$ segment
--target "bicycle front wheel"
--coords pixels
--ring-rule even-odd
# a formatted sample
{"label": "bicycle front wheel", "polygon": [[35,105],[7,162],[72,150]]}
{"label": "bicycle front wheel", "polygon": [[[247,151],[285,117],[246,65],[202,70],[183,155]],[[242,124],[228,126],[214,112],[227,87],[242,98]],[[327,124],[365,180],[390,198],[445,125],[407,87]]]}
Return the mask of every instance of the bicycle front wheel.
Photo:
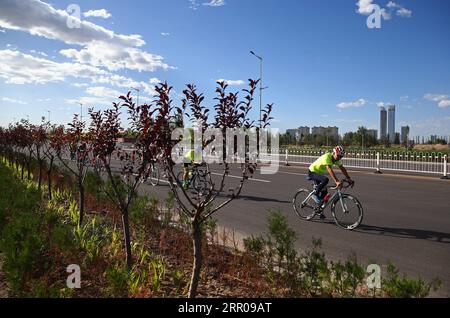
{"label": "bicycle front wheel", "polygon": [[293,201],[292,199],[293,207],[293,208],[296,213],[301,219],[308,220],[312,219],[315,215],[316,213],[315,211],[316,205],[314,201],[311,196],[311,191],[305,189],[301,189],[297,191],[297,192],[294,196]]}
{"label": "bicycle front wheel", "polygon": [[351,195],[347,194],[341,194],[341,196],[336,197],[331,206],[332,214],[336,224],[340,227],[347,230],[352,230],[356,228],[362,222],[363,216],[363,209],[361,204],[356,198]]}

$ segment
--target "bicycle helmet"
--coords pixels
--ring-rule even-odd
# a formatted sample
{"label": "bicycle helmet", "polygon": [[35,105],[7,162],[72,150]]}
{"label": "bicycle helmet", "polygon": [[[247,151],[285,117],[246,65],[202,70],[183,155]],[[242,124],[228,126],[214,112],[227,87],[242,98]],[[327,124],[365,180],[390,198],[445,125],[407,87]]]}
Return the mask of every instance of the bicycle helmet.
{"label": "bicycle helmet", "polygon": [[343,147],[341,146],[337,146],[333,148],[333,154],[336,154],[336,156],[341,158],[344,157],[345,153],[345,151]]}

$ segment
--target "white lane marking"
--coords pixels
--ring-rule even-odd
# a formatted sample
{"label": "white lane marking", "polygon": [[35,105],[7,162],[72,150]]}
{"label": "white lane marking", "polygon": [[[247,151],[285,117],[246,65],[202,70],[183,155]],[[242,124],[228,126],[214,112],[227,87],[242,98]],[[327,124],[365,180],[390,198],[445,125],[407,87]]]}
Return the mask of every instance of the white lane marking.
{"label": "white lane marking", "polygon": [[278,173],[282,173],[292,175],[306,176],[308,174],[300,173],[294,173],[290,172],[278,171]]}
{"label": "white lane marking", "polygon": [[[260,182],[267,183],[271,183],[271,181],[267,180],[258,179],[254,178],[250,178],[247,180]],[[242,177],[240,176],[227,175],[227,177],[234,178],[242,179]],[[212,172],[211,174],[221,176],[223,175],[220,173],[216,173]]]}

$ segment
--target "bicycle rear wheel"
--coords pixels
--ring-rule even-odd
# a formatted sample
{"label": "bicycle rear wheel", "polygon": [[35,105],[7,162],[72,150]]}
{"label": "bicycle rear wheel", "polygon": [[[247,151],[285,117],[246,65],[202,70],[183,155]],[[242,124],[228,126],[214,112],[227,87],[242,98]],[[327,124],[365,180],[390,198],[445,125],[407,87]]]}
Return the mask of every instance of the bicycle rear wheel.
{"label": "bicycle rear wheel", "polygon": [[156,166],[152,166],[150,174],[148,179],[149,183],[153,186],[157,186],[159,184],[160,176],[159,168]]}
{"label": "bicycle rear wheel", "polygon": [[301,219],[308,220],[312,219],[315,215],[316,204],[310,195],[311,191],[304,189],[299,189],[294,196],[293,201],[292,199],[293,208],[296,213]]}
{"label": "bicycle rear wheel", "polygon": [[207,176],[205,172],[201,171],[198,171],[193,181],[193,186],[196,191],[200,193],[204,193],[205,192],[211,187],[211,183],[209,181]]}
{"label": "bicycle rear wheel", "polygon": [[177,179],[176,180],[178,185],[181,186],[183,185],[184,178],[183,180],[184,175],[184,171],[180,171],[177,175]]}
{"label": "bicycle rear wheel", "polygon": [[332,203],[331,208],[332,214],[336,224],[340,227],[347,230],[352,230],[356,228],[362,222],[363,216],[363,209],[360,203],[356,198],[351,195],[347,194],[341,194],[341,198],[337,197]]}

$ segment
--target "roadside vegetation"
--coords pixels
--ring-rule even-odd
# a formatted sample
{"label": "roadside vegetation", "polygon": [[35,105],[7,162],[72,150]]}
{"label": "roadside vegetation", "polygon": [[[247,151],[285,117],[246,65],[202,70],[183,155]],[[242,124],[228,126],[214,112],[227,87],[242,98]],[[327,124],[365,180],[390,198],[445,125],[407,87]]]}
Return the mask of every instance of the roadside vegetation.
{"label": "roadside vegetation", "polygon": [[[164,202],[139,196],[130,208],[131,241],[134,264],[129,268],[126,263],[121,238],[121,213],[109,199],[98,190],[95,174],[88,174],[86,178],[86,212],[84,224],[79,225],[79,214],[73,177],[60,172],[52,176],[56,185],[50,200],[44,182],[38,190],[38,165],[30,174],[30,180],[21,180],[15,166],[2,158],[0,168],[0,249],[3,255],[3,273],[10,297],[186,297],[189,291],[190,269],[192,262],[192,241],[189,234],[189,223],[178,213],[172,197]],[[243,251],[236,249],[237,244],[227,233],[219,233],[216,222],[211,219],[202,226],[203,243],[202,248],[204,257],[197,296],[206,297],[425,297],[439,286],[439,281],[428,282],[408,278],[400,274],[393,264],[388,265],[387,273],[382,274],[381,290],[367,289],[365,268],[353,254],[344,262],[330,262],[320,249],[321,240],[314,240],[312,249],[301,252],[294,249],[296,235],[280,211],[271,211],[267,221],[268,235],[245,238]],[[69,289],[66,285],[67,274],[66,269],[69,264],[78,264],[81,268],[82,281],[80,289]]]}

